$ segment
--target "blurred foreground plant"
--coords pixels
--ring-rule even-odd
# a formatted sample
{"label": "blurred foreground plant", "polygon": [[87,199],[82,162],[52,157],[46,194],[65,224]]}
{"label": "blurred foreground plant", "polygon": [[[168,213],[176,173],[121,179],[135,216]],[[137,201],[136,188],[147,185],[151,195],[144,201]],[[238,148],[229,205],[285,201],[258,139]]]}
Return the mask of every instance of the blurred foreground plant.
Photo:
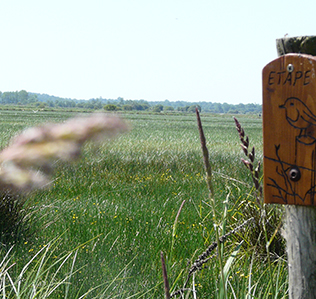
{"label": "blurred foreground plant", "polygon": [[82,148],[85,143],[89,141],[98,142],[113,137],[121,132],[127,131],[128,127],[126,123],[117,117],[100,114],[93,114],[87,117],[79,117],[71,119],[63,123],[53,124],[46,124],[42,126],[28,129],[21,134],[14,138],[10,145],[0,153],[0,242],[5,243],[15,241],[18,237],[27,227],[24,225],[29,218],[29,212],[26,208],[26,194],[30,191],[48,186],[50,182],[53,171],[53,164],[57,159],[66,162],[73,161],[80,157]]}
{"label": "blurred foreground plant", "polygon": [[49,124],[39,127],[30,128],[14,139],[10,146],[3,150],[0,154],[0,188],[18,191],[28,191],[46,186],[49,182],[53,166],[52,162],[58,159],[65,161],[72,161],[76,159],[80,156],[83,144],[88,141],[99,141],[116,135],[127,130],[127,125],[120,119],[116,117],[112,117],[102,114],[94,114],[89,117],[80,117],[71,119],[64,123],[60,124]]}

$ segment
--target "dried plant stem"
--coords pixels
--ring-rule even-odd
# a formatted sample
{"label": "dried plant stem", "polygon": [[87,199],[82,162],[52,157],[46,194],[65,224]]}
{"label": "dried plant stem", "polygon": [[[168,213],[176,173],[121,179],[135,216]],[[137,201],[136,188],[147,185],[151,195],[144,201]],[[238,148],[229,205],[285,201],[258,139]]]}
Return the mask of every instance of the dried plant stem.
{"label": "dried plant stem", "polygon": [[196,299],[197,299],[195,285],[195,274],[193,274],[192,285],[193,298]]}
{"label": "dried plant stem", "polygon": [[170,299],[170,293],[169,282],[168,280],[166,267],[164,258],[163,253],[162,251],[161,254],[161,258],[162,268],[164,284],[165,292],[165,297],[166,299]]}
{"label": "dried plant stem", "polygon": [[185,291],[190,278],[195,272],[202,269],[204,264],[216,256],[215,254],[211,256],[212,251],[217,248],[218,244],[222,244],[226,241],[228,237],[235,233],[248,224],[254,220],[254,218],[252,217],[241,224],[226,234],[218,238],[218,241],[214,242],[195,260],[193,264],[189,270],[188,276],[183,288],[179,290],[178,290],[170,295],[170,298],[178,295],[183,293]]}
{"label": "dried plant stem", "polygon": [[199,131],[201,146],[203,154],[204,166],[205,166],[206,174],[206,180],[209,191],[211,196],[215,193],[213,191],[212,180],[212,171],[211,166],[209,160],[209,154],[208,150],[206,146],[206,141],[202,126],[199,112],[197,108],[196,109],[197,122]]}
{"label": "dried plant stem", "polygon": [[170,253],[170,262],[172,259],[173,251],[176,235],[176,230],[179,217],[185,202],[185,200],[183,200],[183,202],[181,204],[175,219],[173,227],[172,238]]}
{"label": "dried plant stem", "polygon": [[[190,269],[189,272],[190,275],[194,272],[200,269],[201,269],[201,267],[204,263],[204,261],[208,261],[206,259],[210,256],[211,252],[218,246],[218,242],[213,242],[207,249],[206,251],[202,253],[194,263]],[[230,236],[235,233],[246,225],[250,222],[253,221],[254,218],[252,217],[244,222],[240,225],[235,228],[226,234],[220,237],[219,238],[219,243],[224,243],[227,239]]]}

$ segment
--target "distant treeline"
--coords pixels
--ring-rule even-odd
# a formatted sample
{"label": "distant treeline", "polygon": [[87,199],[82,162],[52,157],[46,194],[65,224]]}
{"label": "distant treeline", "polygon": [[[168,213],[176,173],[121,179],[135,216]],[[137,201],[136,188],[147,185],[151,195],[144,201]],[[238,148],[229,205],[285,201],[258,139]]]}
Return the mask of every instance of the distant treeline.
{"label": "distant treeline", "polygon": [[235,105],[234,104],[210,102],[194,102],[178,101],[172,102],[168,100],[162,101],[148,102],[144,100],[126,100],[120,97],[116,99],[93,98],[89,100],[81,100],[57,97],[45,94],[33,93],[22,90],[21,91],[9,92],[0,92],[0,105],[9,105],[35,107],[42,109],[47,108],[72,108],[96,110],[104,109],[108,111],[122,110],[129,111],[133,110],[144,111],[146,110],[156,112],[169,111],[188,112],[186,113],[194,112],[196,107],[201,111],[205,112],[218,113],[247,114],[247,113],[256,114],[260,114],[262,110],[262,106],[258,104],[242,104],[242,103]]}

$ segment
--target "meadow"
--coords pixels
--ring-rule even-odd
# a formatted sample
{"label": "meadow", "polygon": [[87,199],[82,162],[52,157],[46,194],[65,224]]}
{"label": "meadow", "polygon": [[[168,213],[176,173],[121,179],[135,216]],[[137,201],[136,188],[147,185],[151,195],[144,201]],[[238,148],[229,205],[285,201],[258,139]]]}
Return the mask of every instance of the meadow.
{"label": "meadow", "polygon": [[[260,208],[256,203],[251,175],[241,161],[244,156],[232,115],[201,114],[201,118],[212,165],[215,209],[210,202],[209,192],[205,179],[205,173],[198,129],[195,114],[169,114],[123,113],[119,115],[131,125],[131,131],[101,145],[87,144],[84,148],[82,160],[69,164],[55,162],[56,169],[49,188],[27,194],[23,210],[24,219],[16,236],[2,238],[0,245],[0,270],[6,268],[9,275],[1,275],[1,295],[6,294],[7,298],[18,298],[18,285],[23,298],[164,298],[164,289],[160,253],[164,253],[171,292],[181,289],[187,278],[189,269],[201,253],[216,240],[216,227],[221,234],[233,229],[247,220],[250,209],[258,213]],[[262,247],[263,234],[250,224],[230,237],[221,248],[224,265],[235,251],[233,262],[229,269],[228,280],[226,284],[227,298],[287,298],[287,264],[282,250],[267,252]],[[48,122],[61,122],[77,114],[71,112],[27,111],[9,111],[1,110],[0,147],[4,148],[12,137],[25,128]],[[188,287],[196,292],[186,291],[187,298],[220,298],[221,261],[215,257],[206,263],[191,279]],[[262,120],[256,115],[245,115],[238,118],[256,151],[256,161],[262,160]],[[278,215],[283,211],[273,206]],[[270,229],[275,232],[276,226]]]}

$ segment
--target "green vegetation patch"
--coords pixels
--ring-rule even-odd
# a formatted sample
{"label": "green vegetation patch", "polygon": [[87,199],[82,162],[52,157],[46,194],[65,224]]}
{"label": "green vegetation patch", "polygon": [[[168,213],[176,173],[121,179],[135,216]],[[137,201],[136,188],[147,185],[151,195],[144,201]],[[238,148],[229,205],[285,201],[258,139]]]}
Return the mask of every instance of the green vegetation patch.
{"label": "green vegetation patch", "polygon": [[[28,195],[24,206],[28,214],[27,231],[17,240],[0,244],[0,252],[3,259],[13,243],[17,244],[11,249],[9,265],[13,264],[10,274],[13,281],[17,280],[26,263],[32,259],[36,253],[40,253],[29,266],[25,271],[34,274],[45,248],[50,247],[44,259],[46,268],[53,268],[40,278],[42,286],[52,282],[61,282],[66,277],[65,283],[61,283],[50,298],[78,298],[83,294],[89,293],[88,298],[143,298],[162,298],[164,293],[160,257],[160,251],[164,252],[171,288],[175,290],[183,286],[192,262],[216,239],[207,188],[195,115],[139,115],[126,112],[120,115],[131,124],[131,131],[98,148],[89,143],[84,150],[84,158],[74,164],[65,165],[58,161],[54,178],[48,190],[38,191]],[[252,202],[256,199],[251,195],[252,181],[248,172],[240,160],[243,154],[232,116],[201,115],[211,160],[218,217],[223,217],[224,208],[228,207],[227,230],[238,226],[245,218],[241,208],[242,202]],[[231,267],[228,278],[235,293],[228,298],[245,298],[248,291],[258,298],[268,298],[272,281],[266,264],[253,243],[246,239]],[[11,137],[26,127],[37,125],[43,122],[61,122],[75,114],[62,112],[1,111],[1,147],[5,146]],[[215,298],[219,287],[219,269],[216,259],[205,265],[202,270],[196,273],[194,285],[199,298]],[[242,117],[240,120],[256,148],[258,160],[262,157],[262,125],[260,117]],[[286,291],[285,262],[278,260],[273,266],[280,285],[280,294],[274,298],[282,298]],[[224,257],[228,258],[246,234],[244,231],[227,241]],[[177,222],[176,230],[173,224],[182,202],[185,201]],[[255,289],[249,290],[250,276]],[[6,284],[11,285],[7,277]],[[55,276],[53,269],[58,269]]]}

